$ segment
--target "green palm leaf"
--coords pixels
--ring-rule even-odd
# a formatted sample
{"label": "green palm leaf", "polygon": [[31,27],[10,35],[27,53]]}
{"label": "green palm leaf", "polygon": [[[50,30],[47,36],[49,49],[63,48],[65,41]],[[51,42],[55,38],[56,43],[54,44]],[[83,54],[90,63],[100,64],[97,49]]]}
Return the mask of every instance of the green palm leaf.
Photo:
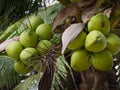
{"label": "green palm leaf", "polygon": [[19,83],[20,83],[20,79],[19,74],[17,74],[14,70],[13,63],[14,65],[13,59],[9,57],[5,56],[0,56],[0,88],[6,87],[11,88],[12,88]]}
{"label": "green palm leaf", "polygon": [[59,56],[57,59],[56,65],[56,69],[54,75],[52,85],[52,89],[50,90],[57,90],[55,89],[60,90],[64,90],[65,88],[65,84],[67,80],[66,79],[68,71],[67,72],[68,67],[66,65],[66,61],[63,60],[65,60],[63,56]]}
{"label": "green palm leaf", "polygon": [[61,4],[57,4],[53,5],[41,10],[39,10],[37,15],[41,17],[43,20],[44,18],[45,23],[47,23],[52,24],[55,17],[60,10],[61,10],[62,6]]}
{"label": "green palm leaf", "polygon": [[19,20],[25,16],[32,13],[36,11],[37,12],[39,7],[42,7],[42,0],[0,0],[0,31],[4,31],[8,25],[10,25],[12,23],[17,22],[15,21]]}
{"label": "green palm leaf", "polygon": [[34,75],[31,75],[31,76],[24,80],[13,89],[14,90],[38,90],[37,87],[38,89],[38,84],[40,79],[42,75],[42,73],[40,72]]}

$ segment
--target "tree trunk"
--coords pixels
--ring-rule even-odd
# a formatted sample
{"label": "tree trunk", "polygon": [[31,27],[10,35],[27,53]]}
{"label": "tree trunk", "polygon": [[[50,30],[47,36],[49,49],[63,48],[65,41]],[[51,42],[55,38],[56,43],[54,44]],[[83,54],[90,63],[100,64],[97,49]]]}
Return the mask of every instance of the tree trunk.
{"label": "tree trunk", "polygon": [[[80,73],[78,72],[74,72],[73,70],[74,80],[69,73],[68,78],[68,79],[67,83],[68,81],[67,85],[68,89],[66,90],[119,90],[118,88],[118,84],[117,80],[118,78],[116,74],[116,70],[113,68],[112,70],[104,72],[99,71],[92,68],[88,70]],[[77,89],[75,86],[76,83],[77,87]],[[75,81],[75,84],[74,83]]]}
{"label": "tree trunk", "polygon": [[88,70],[90,71],[82,72],[81,75],[82,79],[82,83],[80,85],[80,89],[78,90],[118,90],[117,76],[116,75],[114,70],[109,71],[107,72],[103,72],[95,70]]}

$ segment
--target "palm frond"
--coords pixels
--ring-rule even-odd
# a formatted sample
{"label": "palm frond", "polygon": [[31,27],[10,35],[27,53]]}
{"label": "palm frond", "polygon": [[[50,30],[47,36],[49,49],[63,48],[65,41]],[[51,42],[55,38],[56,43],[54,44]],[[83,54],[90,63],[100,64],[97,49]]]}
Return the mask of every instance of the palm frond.
{"label": "palm frond", "polygon": [[5,56],[0,56],[0,88],[6,87],[10,89],[11,88],[12,88],[19,83],[20,83],[20,81],[19,74],[16,73],[13,66],[14,63],[12,58]]}
{"label": "palm frond", "polygon": [[20,82],[22,83],[18,84],[15,88],[12,89],[15,90],[38,90],[38,85],[40,78],[41,80],[42,73],[40,72],[34,75],[29,76],[28,78]]}
{"label": "palm frond", "polygon": [[63,55],[62,55],[58,57],[57,60],[56,64],[57,68],[56,66],[56,71],[54,75],[53,85],[52,90],[67,90],[71,87],[69,86],[70,82],[71,82],[75,90],[77,90],[78,89],[76,83],[75,79],[73,78],[75,78],[73,74],[74,74],[70,66]]}
{"label": "palm frond", "polygon": [[22,18],[27,15],[29,15],[34,12],[36,11],[37,13],[39,7],[42,7],[42,0],[19,0],[21,1],[17,0],[1,0],[0,3],[0,31],[4,31],[7,26],[11,23],[13,23],[18,20]]}
{"label": "palm frond", "polygon": [[56,63],[56,67],[53,79],[52,86],[51,90],[64,90],[65,88],[65,84],[67,80],[66,81],[67,73],[68,73],[67,68],[65,64],[66,63],[62,61],[66,60],[61,56],[60,55],[57,59]]}
{"label": "palm frond", "polygon": [[56,2],[56,4],[48,7],[44,9],[38,11],[38,16],[40,16],[43,20],[44,18],[45,23],[49,23],[49,24],[53,23],[53,21],[58,12],[62,9],[62,5],[61,4],[57,4]]}

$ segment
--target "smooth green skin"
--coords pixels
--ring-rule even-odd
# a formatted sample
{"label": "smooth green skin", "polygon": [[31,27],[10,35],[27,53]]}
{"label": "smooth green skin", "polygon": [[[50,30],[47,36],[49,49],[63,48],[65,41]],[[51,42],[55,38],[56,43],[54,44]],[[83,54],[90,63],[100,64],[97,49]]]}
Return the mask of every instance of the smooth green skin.
{"label": "smooth green skin", "polygon": [[91,32],[92,30],[96,30],[100,31],[105,35],[107,35],[110,31],[110,22],[106,15],[102,13],[98,13],[100,14],[97,14],[92,17],[91,18],[88,23],[88,31]]}
{"label": "smooth green skin", "polygon": [[107,48],[113,55],[117,54],[120,50],[120,39],[117,35],[113,33],[109,33],[106,37],[107,43]]}
{"label": "smooth green skin", "polygon": [[21,52],[23,49],[23,47],[20,42],[16,41],[13,42],[9,44],[8,44],[5,50],[6,50],[7,55],[15,60],[19,60],[19,56]]}
{"label": "smooth green skin", "polygon": [[29,66],[24,64],[21,62],[15,62],[14,64],[14,68],[17,73],[25,75],[26,74],[33,70],[33,68]]}
{"label": "smooth green skin", "polygon": [[38,50],[41,55],[45,54],[50,48],[51,48],[52,44],[50,41],[46,40],[42,40],[38,42],[37,47]]}
{"label": "smooth green skin", "polygon": [[20,40],[21,44],[25,47],[32,47],[30,46],[34,47],[37,43],[38,41],[38,37],[36,33],[35,32],[28,29],[26,30],[20,34]]}
{"label": "smooth green skin", "polygon": [[46,23],[39,25],[36,30],[35,33],[42,39],[47,39],[48,40],[52,38],[52,26],[48,24],[44,24]]}
{"label": "smooth green skin", "polygon": [[85,49],[91,52],[99,52],[105,49],[107,45],[107,42],[105,37],[104,34],[99,31],[94,30],[92,31],[86,36],[85,45]]}
{"label": "smooth green skin", "polygon": [[79,72],[80,71],[84,71],[88,69],[90,67],[89,54],[85,49],[80,49],[82,50],[78,50],[74,51],[71,57],[71,64],[70,64],[73,69],[74,70]]}
{"label": "smooth green skin", "polygon": [[39,17],[37,16],[32,16],[28,18],[27,24],[28,28],[29,28],[35,31],[38,26],[43,23],[45,22]]}
{"label": "smooth green skin", "polygon": [[94,53],[91,58],[92,64],[93,67],[98,70],[103,71],[107,71],[111,69],[113,65],[113,58],[111,52],[107,50],[104,50],[98,53]]}
{"label": "smooth green skin", "polygon": [[34,48],[30,47],[29,47],[27,48],[26,48],[23,50],[22,51],[20,54],[20,59],[24,64],[29,65],[33,64],[33,61],[35,61],[35,56],[36,58],[39,54],[38,50]]}
{"label": "smooth green skin", "polygon": [[81,32],[80,33],[73,41],[71,41],[67,47],[69,48],[67,49],[74,50],[75,50],[83,47],[84,45],[84,44],[87,34],[83,31]]}
{"label": "smooth green skin", "polygon": [[68,0],[71,2],[80,2],[82,0]]}

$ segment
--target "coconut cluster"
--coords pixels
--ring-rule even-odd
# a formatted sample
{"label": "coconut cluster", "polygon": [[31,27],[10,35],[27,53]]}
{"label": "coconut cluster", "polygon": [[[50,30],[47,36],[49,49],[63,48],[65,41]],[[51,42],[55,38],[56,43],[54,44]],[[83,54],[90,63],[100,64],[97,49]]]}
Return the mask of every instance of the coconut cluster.
{"label": "coconut cluster", "polygon": [[36,16],[33,16],[29,18],[29,23],[27,23],[27,28],[21,33],[19,37],[19,41],[15,41],[10,43],[10,44],[7,45],[6,50],[7,55],[14,59],[15,63],[14,62],[14,67],[16,71],[17,72],[21,74],[26,74],[30,72],[31,70],[36,69],[36,65],[38,69],[39,64],[38,66],[36,61],[38,57],[45,54],[52,46],[52,42],[50,40],[52,37],[52,31],[51,33],[52,26],[49,24],[44,23],[42,19],[40,17]]}
{"label": "coconut cluster", "polygon": [[117,54],[120,50],[120,38],[114,33],[110,32],[110,22],[108,17],[103,13],[99,13],[93,16],[92,16],[88,22],[87,27],[87,31],[85,31],[83,30],[74,40],[69,43],[68,48],[68,49],[73,50],[73,52],[71,56],[71,67],[76,71],[83,71],[89,69],[91,66],[98,70],[103,71],[107,71],[111,69],[113,65],[113,55]]}

